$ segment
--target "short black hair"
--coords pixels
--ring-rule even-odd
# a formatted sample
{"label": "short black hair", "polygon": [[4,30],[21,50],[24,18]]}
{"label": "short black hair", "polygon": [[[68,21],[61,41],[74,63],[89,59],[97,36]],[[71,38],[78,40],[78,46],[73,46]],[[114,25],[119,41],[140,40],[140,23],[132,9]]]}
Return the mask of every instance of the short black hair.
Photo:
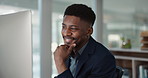
{"label": "short black hair", "polygon": [[96,16],[93,10],[89,7],[83,4],[71,4],[73,5],[68,6],[65,11],[64,13],[64,17],[66,15],[70,15],[78,17],[83,20],[89,23],[93,26],[94,22],[95,22]]}

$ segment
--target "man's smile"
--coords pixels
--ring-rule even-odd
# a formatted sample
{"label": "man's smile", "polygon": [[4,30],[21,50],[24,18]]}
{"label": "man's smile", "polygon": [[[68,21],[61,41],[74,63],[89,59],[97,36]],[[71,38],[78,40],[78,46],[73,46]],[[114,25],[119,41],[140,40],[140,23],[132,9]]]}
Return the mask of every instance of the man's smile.
{"label": "man's smile", "polygon": [[67,44],[76,43],[74,42],[78,39],[71,37],[63,37],[65,43]]}

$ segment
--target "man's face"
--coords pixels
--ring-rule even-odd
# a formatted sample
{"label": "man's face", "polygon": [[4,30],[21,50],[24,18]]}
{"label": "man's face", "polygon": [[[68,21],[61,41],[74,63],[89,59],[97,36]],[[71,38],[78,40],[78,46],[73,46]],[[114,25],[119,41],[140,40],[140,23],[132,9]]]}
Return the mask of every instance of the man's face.
{"label": "man's face", "polygon": [[92,28],[90,27],[88,23],[82,20],[78,17],[75,16],[65,15],[63,20],[62,27],[62,31],[61,31],[63,38],[65,44],[70,46],[73,42],[74,43],[76,44],[76,48],[80,48],[88,41],[89,37],[90,36],[92,32]]}

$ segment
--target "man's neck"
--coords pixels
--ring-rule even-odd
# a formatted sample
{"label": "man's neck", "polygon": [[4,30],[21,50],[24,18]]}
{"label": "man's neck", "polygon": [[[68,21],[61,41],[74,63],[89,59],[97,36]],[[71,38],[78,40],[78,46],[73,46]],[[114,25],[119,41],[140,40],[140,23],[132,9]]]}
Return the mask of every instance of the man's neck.
{"label": "man's neck", "polygon": [[72,53],[71,54],[71,55],[73,58],[78,55],[81,55],[86,46],[87,46],[88,42],[88,41],[78,50],[74,49]]}

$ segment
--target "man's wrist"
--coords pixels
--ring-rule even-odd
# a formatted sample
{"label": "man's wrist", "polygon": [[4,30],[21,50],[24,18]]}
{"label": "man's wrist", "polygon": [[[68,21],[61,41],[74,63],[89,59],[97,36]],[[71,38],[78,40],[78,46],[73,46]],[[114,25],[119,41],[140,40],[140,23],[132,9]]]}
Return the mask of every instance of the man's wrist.
{"label": "man's wrist", "polygon": [[60,74],[65,71],[67,70],[67,68],[65,64],[65,62],[56,62],[56,67],[58,71],[59,75]]}

